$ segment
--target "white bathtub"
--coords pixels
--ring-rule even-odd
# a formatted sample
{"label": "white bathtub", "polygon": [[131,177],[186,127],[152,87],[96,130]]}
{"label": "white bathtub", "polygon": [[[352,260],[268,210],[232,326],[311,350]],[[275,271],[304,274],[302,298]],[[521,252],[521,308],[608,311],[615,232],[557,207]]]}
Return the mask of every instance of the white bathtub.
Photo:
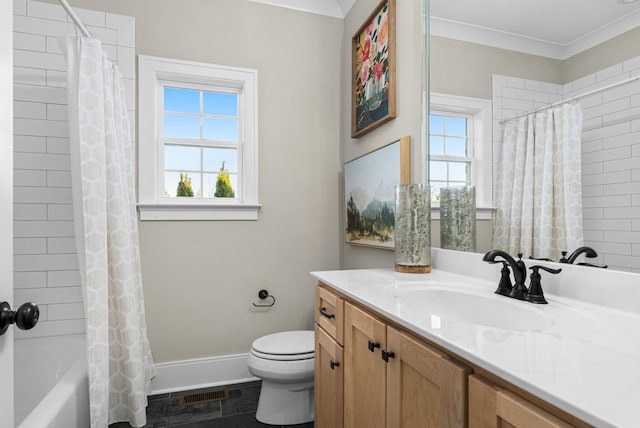
{"label": "white bathtub", "polygon": [[15,361],[14,389],[15,401],[15,425],[20,428],[85,428],[89,426],[89,405],[84,334],[16,340],[14,345]]}

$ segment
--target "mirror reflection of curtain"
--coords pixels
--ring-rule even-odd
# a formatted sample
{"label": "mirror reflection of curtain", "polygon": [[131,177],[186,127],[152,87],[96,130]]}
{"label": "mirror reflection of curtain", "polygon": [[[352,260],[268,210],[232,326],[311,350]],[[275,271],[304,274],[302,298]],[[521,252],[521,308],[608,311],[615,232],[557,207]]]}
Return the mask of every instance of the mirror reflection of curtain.
{"label": "mirror reflection of curtain", "polygon": [[570,251],[583,245],[581,165],[582,110],[579,103],[563,105],[508,121],[504,125],[503,144],[498,169],[495,199],[497,210],[494,218],[493,247],[514,254],[522,252],[526,256],[559,260],[561,250]]}

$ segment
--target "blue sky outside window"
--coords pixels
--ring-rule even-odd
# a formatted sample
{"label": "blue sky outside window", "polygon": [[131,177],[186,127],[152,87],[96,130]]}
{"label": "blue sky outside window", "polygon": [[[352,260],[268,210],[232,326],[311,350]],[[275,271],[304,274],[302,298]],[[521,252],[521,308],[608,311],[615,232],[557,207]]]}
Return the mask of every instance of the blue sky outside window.
{"label": "blue sky outside window", "polygon": [[461,136],[466,137],[467,133],[467,122],[466,118],[456,117],[445,117],[445,126],[446,134],[452,136]]}
{"label": "blue sky outside window", "polygon": [[217,171],[221,168],[222,162],[225,162],[225,170],[231,172],[237,172],[237,149],[215,148],[205,148],[203,155],[203,169],[206,171]]}
{"label": "blue sky outside window", "polygon": [[175,112],[200,113],[200,91],[196,90],[165,87],[164,90],[164,110],[166,111]]}
{"label": "blue sky outside window", "polygon": [[204,127],[203,131],[205,139],[211,140],[232,142],[238,140],[238,121],[234,119],[204,118]]}
{"label": "blue sky outside window", "polygon": [[238,104],[237,95],[233,94],[217,92],[213,92],[203,91],[203,111],[205,114],[209,114],[221,116],[226,116],[237,117],[238,113]]}
{"label": "blue sky outside window", "polygon": [[[187,174],[191,181],[195,197],[213,198],[217,177],[223,162],[233,188],[237,190],[239,126],[239,96],[235,93],[220,92],[170,87],[164,88],[163,122],[164,152],[164,180],[165,196],[174,197],[181,172]],[[184,140],[194,140],[192,144]]]}

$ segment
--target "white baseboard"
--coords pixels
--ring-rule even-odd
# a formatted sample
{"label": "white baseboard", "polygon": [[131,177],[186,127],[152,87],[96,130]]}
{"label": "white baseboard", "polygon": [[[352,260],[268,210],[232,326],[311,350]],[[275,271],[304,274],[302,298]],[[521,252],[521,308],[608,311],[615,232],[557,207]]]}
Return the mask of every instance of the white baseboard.
{"label": "white baseboard", "polygon": [[233,384],[260,380],[249,373],[247,365],[248,353],[240,354],[220,356],[188,360],[155,364],[156,375],[151,382],[151,395]]}

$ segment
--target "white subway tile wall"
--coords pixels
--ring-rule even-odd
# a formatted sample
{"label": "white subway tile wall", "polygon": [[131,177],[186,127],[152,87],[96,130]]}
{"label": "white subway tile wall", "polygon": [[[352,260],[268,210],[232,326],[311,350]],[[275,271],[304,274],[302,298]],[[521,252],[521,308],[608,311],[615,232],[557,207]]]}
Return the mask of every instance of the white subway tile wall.
{"label": "white subway tile wall", "polygon": [[[640,273],[640,80],[580,98],[584,115],[582,147],[583,220],[585,244],[596,249],[599,254],[595,264],[607,264],[611,268]],[[493,75],[494,153],[494,173],[499,159],[502,142],[502,126],[498,123],[503,119],[564,99],[640,75],[640,56],[561,85]]]}
{"label": "white subway tile wall", "polygon": [[[66,63],[58,44],[58,37],[76,33],[72,22],[60,5],[32,0],[14,0],[14,14],[14,301],[16,305],[29,301],[38,302],[41,312],[40,322],[36,328],[26,331],[16,330],[15,339],[80,333],[84,332],[84,310],[74,231],[67,117]],[[130,17],[89,10],[74,9],[93,36],[101,40],[109,58],[118,63],[125,80],[130,117],[135,117],[135,20]]]}

